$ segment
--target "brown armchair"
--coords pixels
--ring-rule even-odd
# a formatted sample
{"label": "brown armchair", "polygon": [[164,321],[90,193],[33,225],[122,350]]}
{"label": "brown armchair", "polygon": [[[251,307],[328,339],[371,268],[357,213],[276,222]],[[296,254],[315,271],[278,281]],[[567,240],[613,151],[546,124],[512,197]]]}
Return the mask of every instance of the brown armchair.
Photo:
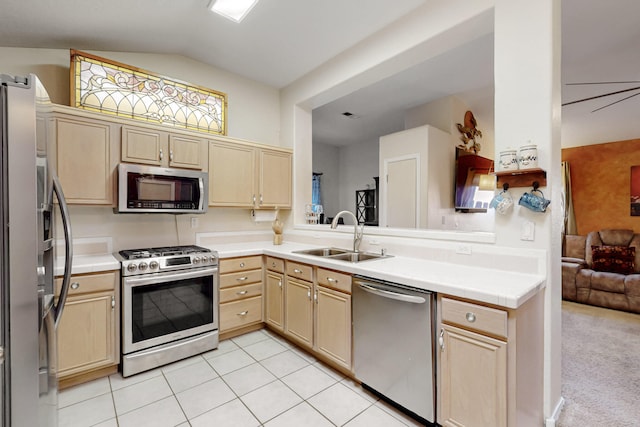
{"label": "brown armchair", "polygon": [[608,308],[640,313],[640,234],[636,234],[631,230],[602,230],[592,232],[586,236],[566,236],[564,255],[562,259],[562,273],[563,299]]}

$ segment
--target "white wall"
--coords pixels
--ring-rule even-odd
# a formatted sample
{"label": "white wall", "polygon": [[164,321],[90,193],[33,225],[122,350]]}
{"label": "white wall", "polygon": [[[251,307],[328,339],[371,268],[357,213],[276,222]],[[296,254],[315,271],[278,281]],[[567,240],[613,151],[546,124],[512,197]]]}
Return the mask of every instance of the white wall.
{"label": "white wall", "polygon": [[[408,129],[419,126],[426,125],[431,125],[450,134],[454,140],[456,145],[461,144],[460,138],[461,135],[455,124],[463,122],[465,113],[469,108],[464,102],[455,96],[448,96],[432,102],[408,109],[405,114],[405,128]],[[477,142],[481,144],[481,150],[479,154],[486,158],[495,159],[494,154],[494,124],[492,120],[485,120],[474,112],[474,116],[478,124],[478,128],[483,134],[482,138],[477,139]]]}
{"label": "white wall", "polygon": [[[552,200],[549,210],[544,214],[518,209],[511,216],[499,216],[496,220],[497,241],[499,245],[521,248],[547,249],[548,266],[545,294],[544,381],[544,411],[547,416],[552,415],[561,400],[561,276],[560,268],[562,216],[561,212],[560,145],[561,86],[560,79],[560,20],[561,0],[543,0],[532,2],[525,0],[495,0],[495,151],[499,152],[514,144],[523,145],[528,139],[538,146],[539,166],[547,171],[547,186],[541,190]],[[531,221],[535,226],[535,240],[529,242],[520,240],[520,230],[524,221]],[[512,189],[514,199],[518,199],[527,188]]]}
{"label": "white wall", "polygon": [[322,188],[323,205],[326,218],[335,216],[340,210],[347,209],[355,212],[355,191],[369,188],[374,189],[375,185],[374,177],[379,176],[378,165],[378,140],[362,142],[339,147],[313,142],[313,172],[324,172],[321,178]]}
{"label": "white wall", "polygon": [[326,217],[334,216],[340,209],[340,202],[339,197],[341,177],[340,178],[339,155],[339,147],[327,144],[313,143],[313,172],[324,174],[320,177],[321,183],[321,199]]}
{"label": "white wall", "polygon": [[[166,55],[146,53],[88,51],[89,53],[169,77],[226,93],[228,97],[228,135],[236,138],[245,139],[276,146],[280,146],[280,102],[278,90],[268,86],[179,55]],[[69,105],[70,83],[69,73],[70,53],[68,49],[48,49],[0,47],[0,72],[16,75],[35,73],[43,82],[53,102],[62,105]]]}
{"label": "white wall", "polygon": [[[340,174],[341,179],[340,192],[340,208],[349,210],[355,213],[355,191],[370,188],[375,188],[375,182],[373,177],[379,176],[378,163],[378,146],[377,141],[367,141],[342,147],[339,152]],[[337,211],[331,215],[336,215]]]}

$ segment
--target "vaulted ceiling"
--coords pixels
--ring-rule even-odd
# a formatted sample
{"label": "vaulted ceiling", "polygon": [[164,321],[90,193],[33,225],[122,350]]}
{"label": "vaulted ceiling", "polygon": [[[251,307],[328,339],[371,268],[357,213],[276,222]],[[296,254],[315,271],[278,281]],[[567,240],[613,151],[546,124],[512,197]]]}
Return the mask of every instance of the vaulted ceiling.
{"label": "vaulted ceiling", "polygon": [[[261,0],[240,25],[207,11],[208,0],[111,0],[107,2],[89,2],[85,0],[3,0],[0,10],[0,45],[10,47],[72,48],[83,50],[146,52],[180,54],[278,88],[282,88],[416,8],[430,7],[426,0],[396,0],[390,4],[387,0],[368,0],[364,2],[337,0],[310,1],[290,0]],[[640,8],[638,0],[562,0],[563,11],[562,73],[564,102],[640,86],[640,28],[637,24]],[[457,95],[472,108],[492,110],[493,101],[492,38],[485,37],[406,72],[335,102],[336,111],[356,105],[368,106],[367,117],[378,126],[398,126],[394,120],[403,109],[447,95]],[[632,91],[563,107],[563,146],[581,145],[640,137],[640,96],[635,96],[598,111],[593,110],[639,92]],[[476,72],[471,77],[465,67],[455,66],[470,55],[477,55]],[[569,83],[630,81],[626,84],[565,85]],[[325,121],[318,123],[318,132],[324,127],[335,134],[338,126]],[[355,137],[344,134],[339,137],[345,140]],[[389,102],[371,102],[372,99],[384,99]],[[334,138],[327,130],[323,137]]]}

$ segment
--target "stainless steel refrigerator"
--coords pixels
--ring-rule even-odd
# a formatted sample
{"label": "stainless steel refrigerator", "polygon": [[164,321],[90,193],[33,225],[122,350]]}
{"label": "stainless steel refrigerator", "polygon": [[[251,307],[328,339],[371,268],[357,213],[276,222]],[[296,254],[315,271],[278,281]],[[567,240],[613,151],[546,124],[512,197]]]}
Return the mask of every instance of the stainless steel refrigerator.
{"label": "stainless steel refrigerator", "polygon": [[[56,164],[53,160],[47,161],[47,122],[51,104],[46,91],[35,75],[17,77],[1,74],[0,79],[0,217],[2,239],[0,249],[0,388],[1,417],[3,426],[57,426],[57,364],[56,327],[62,313],[69,283],[72,254],[69,216],[59,183],[51,166]],[[59,297],[54,299],[54,260],[55,256],[54,209],[61,211],[65,242],[65,276]],[[54,203],[54,193],[59,203]]]}

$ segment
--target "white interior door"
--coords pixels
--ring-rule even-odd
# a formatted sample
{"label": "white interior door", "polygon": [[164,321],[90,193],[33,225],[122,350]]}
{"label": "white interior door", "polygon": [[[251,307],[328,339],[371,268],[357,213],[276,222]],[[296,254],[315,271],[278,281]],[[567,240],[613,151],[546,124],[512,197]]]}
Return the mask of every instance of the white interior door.
{"label": "white interior door", "polygon": [[386,201],[385,205],[386,213],[386,226],[397,228],[416,228],[419,216],[418,191],[418,167],[419,156],[415,156],[386,160]]}

